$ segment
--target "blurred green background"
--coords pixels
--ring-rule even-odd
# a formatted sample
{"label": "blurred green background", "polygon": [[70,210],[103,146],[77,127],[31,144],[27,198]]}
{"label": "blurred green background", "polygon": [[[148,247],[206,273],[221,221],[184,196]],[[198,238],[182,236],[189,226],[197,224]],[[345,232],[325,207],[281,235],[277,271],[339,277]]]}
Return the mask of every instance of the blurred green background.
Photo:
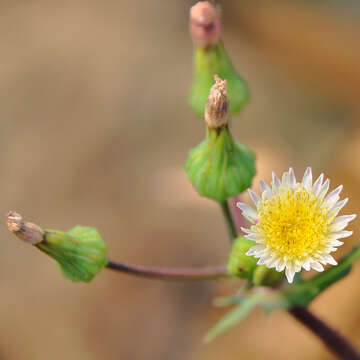
{"label": "blurred green background", "polygon": [[[68,229],[76,224],[97,226],[108,245],[110,257],[127,262],[163,266],[196,266],[225,263],[230,248],[219,208],[213,201],[199,198],[187,180],[182,167],[188,151],[204,137],[205,129],[203,121],[195,117],[186,104],[192,77],[192,45],[188,32],[188,9],[195,1],[90,1],[2,0],[0,4],[0,111],[1,211],[16,210],[26,218],[47,228]],[[52,260],[9,234],[4,224],[1,228],[2,246],[0,254],[0,359],[52,360],[133,359],[139,360],[292,359],[333,359],[317,339],[282,311],[267,317],[259,309],[238,327],[208,345],[202,343],[203,336],[225,311],[211,306],[213,297],[232,294],[239,287],[239,282],[190,284],[149,281],[104,270],[90,285],[74,284],[62,277]],[[309,164],[317,175],[323,171],[332,179],[332,185],[345,184],[344,194],[351,197],[344,213],[357,212],[360,204],[360,129],[359,125],[360,71],[360,7],[358,1],[228,1],[223,1],[224,41],[235,66],[250,85],[252,100],[241,115],[232,119],[233,135],[257,152],[259,177],[269,180],[272,169],[281,172],[292,165],[299,177]],[[312,303],[311,309],[360,346],[360,265],[348,277]],[[357,231],[337,255],[346,252],[357,239]],[[358,230],[359,222],[355,221],[350,228]]]}

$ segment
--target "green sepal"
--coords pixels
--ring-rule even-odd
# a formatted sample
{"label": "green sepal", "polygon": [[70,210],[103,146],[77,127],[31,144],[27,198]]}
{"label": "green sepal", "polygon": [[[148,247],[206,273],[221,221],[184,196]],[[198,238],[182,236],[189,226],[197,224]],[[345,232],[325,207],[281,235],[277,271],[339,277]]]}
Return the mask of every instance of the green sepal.
{"label": "green sepal", "polygon": [[214,75],[216,74],[222,79],[227,79],[227,94],[230,104],[230,114],[240,111],[249,100],[250,94],[246,82],[238,75],[231,62],[221,41],[217,44],[205,47],[195,47],[194,52],[194,79],[189,98],[189,105],[199,117],[203,117],[206,103],[211,87],[214,83]]}
{"label": "green sepal", "polygon": [[197,146],[190,150],[188,158],[185,165],[185,170],[191,182],[201,196],[209,197],[220,202],[224,202],[230,197],[236,196],[251,186],[252,180],[256,172],[255,167],[255,154],[244,145],[234,141],[227,126],[219,129],[207,129],[206,139]]}
{"label": "green sepal", "polygon": [[39,249],[55,259],[63,275],[73,281],[77,281],[90,282],[93,278],[103,267],[107,265],[106,246],[101,237],[97,229],[92,227],[76,226],[66,232],[55,230],[46,230],[45,233],[44,241],[36,245]]}

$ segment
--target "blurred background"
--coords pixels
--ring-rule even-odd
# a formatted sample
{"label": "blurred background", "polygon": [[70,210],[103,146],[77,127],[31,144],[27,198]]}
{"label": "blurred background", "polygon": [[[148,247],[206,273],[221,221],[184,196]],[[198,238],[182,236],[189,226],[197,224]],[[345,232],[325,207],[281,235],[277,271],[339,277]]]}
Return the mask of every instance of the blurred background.
{"label": "blurred background", "polygon": [[[106,241],[110,257],[130,263],[163,266],[196,266],[225,263],[230,248],[219,208],[214,202],[199,197],[186,179],[183,167],[189,149],[201,141],[205,132],[204,122],[195,117],[186,104],[192,77],[192,45],[188,32],[188,9],[195,1],[97,1],[1,0],[0,5],[0,109],[1,213],[17,209],[25,218],[46,228],[67,229],[76,224],[97,226]],[[138,360],[293,359],[333,359],[316,338],[284,312],[278,312],[267,318],[260,308],[239,326],[208,345],[202,343],[203,335],[225,312],[212,306],[213,297],[234,294],[240,282],[169,283],[139,279],[105,270],[89,285],[75,284],[63,278],[52,260],[9,234],[4,224],[1,228],[2,247],[0,255],[0,359],[52,360],[134,359]],[[360,129],[359,125],[360,69],[360,6],[358,1],[228,1],[222,1],[225,44],[236,68],[250,85],[252,100],[241,115],[232,119],[233,135],[257,153],[258,176],[269,180],[272,169],[281,172],[293,166],[299,177],[307,166],[312,166],[316,176],[322,171],[331,178],[333,187],[344,183],[344,194],[351,197],[345,213],[357,212],[360,204]],[[360,346],[360,265],[347,278],[327,291],[312,304],[311,309]],[[346,241],[338,256],[350,249],[356,240],[356,236]],[[359,231],[359,220],[350,227]]]}

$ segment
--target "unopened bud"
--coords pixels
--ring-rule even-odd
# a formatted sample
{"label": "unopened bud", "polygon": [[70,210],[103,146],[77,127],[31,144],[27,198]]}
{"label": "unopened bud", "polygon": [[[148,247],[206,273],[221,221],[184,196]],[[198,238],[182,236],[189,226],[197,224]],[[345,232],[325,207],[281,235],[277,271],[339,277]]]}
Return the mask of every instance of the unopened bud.
{"label": "unopened bud", "polygon": [[23,221],[21,215],[13,211],[11,211],[6,214],[7,225],[9,230],[13,233],[20,239],[24,241],[33,245],[39,244],[44,240],[44,236],[45,232],[37,225],[33,223]]}
{"label": "unopened bud", "polygon": [[227,81],[220,79],[219,75],[214,75],[215,84],[211,87],[209,96],[206,103],[205,112],[205,120],[207,124],[210,128],[219,128],[224,126],[228,124],[229,108],[229,101],[227,95]]}
{"label": "unopened bud", "polygon": [[246,252],[253,246],[254,242],[249,240],[242,236],[239,236],[234,242],[229,258],[227,266],[228,272],[230,274],[241,278],[245,278],[252,279],[253,273],[257,266],[256,265],[257,260],[252,257],[246,256]]}
{"label": "unopened bud", "polygon": [[219,41],[221,31],[221,27],[220,16],[215,6],[208,1],[201,1],[196,4],[190,9],[190,22],[189,26],[191,35],[193,40],[196,45],[204,47],[215,44]]}

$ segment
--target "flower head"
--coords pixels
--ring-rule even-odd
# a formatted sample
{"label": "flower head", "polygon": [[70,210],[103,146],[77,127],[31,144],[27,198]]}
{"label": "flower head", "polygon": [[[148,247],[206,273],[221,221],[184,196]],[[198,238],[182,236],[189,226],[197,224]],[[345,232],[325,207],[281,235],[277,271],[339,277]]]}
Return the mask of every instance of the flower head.
{"label": "flower head", "polygon": [[261,197],[249,190],[249,194],[257,209],[241,202],[236,205],[242,210],[244,216],[253,224],[249,229],[242,228],[247,239],[255,241],[257,245],[251,247],[247,254],[259,259],[257,264],[273,268],[280,272],[284,270],[289,283],[293,281],[295,273],[300,272],[302,268],[308,271],[312,268],[320,272],[324,270],[322,264],[338,265],[330,253],[335,251],[344,243],[338,239],[349,237],[353,232],[344,230],[350,221],[354,219],[356,215],[337,216],[342,207],[347,203],[348,199],[338,201],[342,186],[338,187],[327,195],[329,188],[329,179],[323,182],[323,173],[313,184],[311,168],[307,168],[301,182],[297,182],[292,168],[284,173],[281,181],[273,172],[273,179],[270,187],[264,181],[260,181]]}

